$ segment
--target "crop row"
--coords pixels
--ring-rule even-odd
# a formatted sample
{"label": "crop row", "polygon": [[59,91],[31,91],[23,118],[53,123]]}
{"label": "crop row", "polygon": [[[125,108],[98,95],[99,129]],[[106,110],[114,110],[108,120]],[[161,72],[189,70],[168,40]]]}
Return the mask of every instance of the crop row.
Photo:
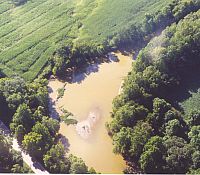
{"label": "crop row", "polygon": [[12,7],[10,3],[7,1],[5,1],[1,3],[0,6],[0,14],[2,14],[7,11]]}
{"label": "crop row", "polygon": [[144,18],[147,13],[155,12],[157,6],[157,9],[161,7],[167,3],[169,3],[169,1],[154,0],[148,1],[150,0],[139,0],[141,1],[133,0],[135,1],[126,0],[120,1],[104,0],[103,5],[103,7],[101,4],[96,8],[94,13],[92,14],[85,20],[83,22],[84,27],[81,32],[82,36],[86,37],[86,36],[90,38],[91,39],[99,40],[102,42],[101,40],[108,37],[118,33],[123,30],[129,26],[137,24],[142,22]]}
{"label": "crop row", "polygon": [[[59,40],[63,37],[64,33],[68,33],[69,29],[70,28],[63,28],[62,30],[51,37],[47,38],[46,41],[43,41],[38,44],[30,49],[27,50],[12,60],[9,61],[6,65],[19,74],[23,73],[29,70],[29,66],[30,67],[38,60],[36,59],[40,59],[41,56],[43,52],[44,52],[50,47],[55,43],[56,45],[53,47],[56,48],[60,47],[59,46]],[[51,57],[51,53],[50,55],[44,54],[48,57],[47,58]],[[57,49],[53,50],[55,51]]]}
{"label": "crop row", "polygon": [[31,67],[36,61],[40,56],[40,55],[48,49],[49,44],[45,42],[42,42],[37,45],[29,50],[26,51],[21,54],[13,60],[9,61],[6,65],[11,68],[11,69],[19,74],[23,73],[27,71],[28,71],[29,67]]}
{"label": "crop row", "polygon": [[21,76],[26,80],[33,80],[39,73],[46,64],[49,58],[49,56],[53,54],[56,48],[55,48],[53,44],[51,47],[44,52],[36,62],[35,64],[30,67],[28,72],[25,73]]}
{"label": "crop row", "polygon": [[52,9],[49,10],[48,13],[46,13],[28,23],[21,27],[20,27],[14,31],[4,37],[1,38],[1,40],[0,44],[3,43],[2,45],[4,45],[4,48],[9,47],[16,43],[21,39],[27,36],[28,35],[32,34],[36,31],[42,27],[44,27],[48,24],[50,23],[54,23],[54,21],[53,20],[60,17],[62,15],[66,13],[69,9],[65,9],[67,8],[63,5],[64,6],[57,6]]}
{"label": "crop row", "polygon": [[[45,40],[49,41],[47,42],[40,42],[39,44],[32,48],[26,51],[19,55],[13,60],[9,61],[7,64],[10,68],[11,69],[18,74],[21,75],[25,72],[23,76],[26,79],[31,79],[35,77],[38,73],[38,69],[40,71],[43,67],[47,61],[52,55],[53,52],[55,52],[56,48],[60,46],[57,45],[57,46],[53,44],[53,42],[57,43],[59,39],[61,39],[60,35],[64,36],[63,35],[63,34],[68,32],[69,30],[69,28],[64,28]],[[52,45],[54,45],[54,46],[52,49]],[[47,48],[50,47],[50,49]]]}
{"label": "crop row", "polygon": [[53,24],[51,23],[41,28],[35,32],[34,31],[34,35],[30,35],[20,40],[21,41],[15,44],[15,45],[4,51],[0,53],[1,62],[4,63],[5,63],[22,53],[26,50],[27,50],[34,46],[43,40],[46,39],[51,36],[58,32],[69,25],[70,21],[68,16],[64,15],[63,16],[55,20]]}
{"label": "crop row", "polygon": [[32,10],[31,10],[25,14],[23,15],[17,16],[15,19],[14,16],[13,17],[14,19],[10,21],[12,22],[6,24],[2,26],[0,26],[0,38],[7,35],[8,34],[14,31],[18,28],[31,21],[36,18],[40,16],[44,13],[46,13],[49,9],[53,8],[56,4],[57,3],[53,3],[50,1],[46,1],[49,3],[44,3],[39,6],[41,8],[36,8]]}

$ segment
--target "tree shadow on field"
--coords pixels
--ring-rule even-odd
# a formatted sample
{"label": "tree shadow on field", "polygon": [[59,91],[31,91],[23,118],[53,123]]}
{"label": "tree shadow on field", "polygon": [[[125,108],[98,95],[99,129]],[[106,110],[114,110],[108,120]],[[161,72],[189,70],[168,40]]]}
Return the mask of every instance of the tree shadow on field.
{"label": "tree shadow on field", "polygon": [[182,77],[183,77],[181,82],[179,86],[172,91],[168,93],[168,98],[170,101],[178,106],[179,106],[179,104],[187,99],[192,96],[191,92],[197,92],[200,87],[200,70],[198,69],[189,69],[184,72],[183,71]]}

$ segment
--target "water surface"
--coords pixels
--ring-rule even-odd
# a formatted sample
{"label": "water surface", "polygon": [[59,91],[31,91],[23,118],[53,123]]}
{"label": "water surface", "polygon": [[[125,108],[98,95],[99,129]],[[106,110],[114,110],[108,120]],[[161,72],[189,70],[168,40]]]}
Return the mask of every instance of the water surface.
{"label": "water surface", "polygon": [[[123,79],[131,69],[132,59],[130,56],[125,56],[120,53],[116,53],[119,59],[119,62],[112,61],[109,63],[103,63],[99,65],[93,66],[93,71],[91,74],[91,67],[86,71],[88,75],[82,74],[74,77],[76,81],[71,84],[67,84],[65,92],[64,97],[55,104],[56,108],[62,106],[69,111],[73,113],[75,118],[80,122],[83,122],[83,126],[87,122],[90,115],[95,114],[98,116],[92,124],[89,132],[92,132],[85,137],[81,136],[80,133],[78,134],[76,126],[68,126],[62,122],[61,125],[60,133],[65,136],[68,140],[69,144],[69,152],[83,159],[89,167],[94,167],[96,171],[103,173],[121,173],[125,167],[125,162],[122,157],[113,153],[113,147],[111,138],[108,135],[105,127],[105,123],[110,120],[110,113],[112,110],[112,100],[119,92],[120,87]],[[56,98],[56,90],[64,85],[64,83],[57,80],[53,80],[48,85],[53,89],[49,97]],[[87,127],[82,129],[88,129]]]}

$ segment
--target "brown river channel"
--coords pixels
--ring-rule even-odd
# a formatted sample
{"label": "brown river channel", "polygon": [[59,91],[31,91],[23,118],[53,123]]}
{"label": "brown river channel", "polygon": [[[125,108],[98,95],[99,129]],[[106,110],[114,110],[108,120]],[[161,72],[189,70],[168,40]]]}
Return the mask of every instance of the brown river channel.
{"label": "brown river channel", "polygon": [[[119,52],[114,54],[118,57],[119,61],[112,61],[108,63],[103,63],[98,65],[94,65],[87,68],[86,73],[82,73],[74,77],[74,83],[67,83],[65,87],[65,92],[63,98],[59,99],[53,106],[59,113],[59,108],[61,106],[74,114],[74,118],[79,122],[77,125],[72,125],[68,126],[64,123],[61,122],[60,133],[65,136],[68,142],[68,153],[71,153],[83,159],[89,167],[93,167],[97,172],[106,173],[121,173],[125,167],[125,162],[121,156],[113,154],[113,147],[111,138],[108,136],[105,125],[106,122],[111,120],[110,113],[112,110],[112,100],[118,95],[123,79],[131,69],[132,61],[133,61],[132,56],[127,56],[123,55]],[[57,89],[63,87],[65,83],[55,79],[49,81],[49,88],[51,89],[50,98],[54,101],[57,95]]]}

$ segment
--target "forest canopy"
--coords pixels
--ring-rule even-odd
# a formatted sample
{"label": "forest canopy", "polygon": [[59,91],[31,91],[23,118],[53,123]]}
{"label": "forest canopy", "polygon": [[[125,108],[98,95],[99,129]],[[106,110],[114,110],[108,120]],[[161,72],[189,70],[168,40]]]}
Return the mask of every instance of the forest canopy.
{"label": "forest canopy", "polygon": [[112,122],[108,124],[109,131],[112,136],[114,145],[114,151],[123,155],[126,160],[130,163],[130,167],[125,170],[126,173],[134,173],[131,166],[136,165],[137,169],[144,173],[191,173],[199,171],[199,132],[199,111],[194,108],[196,107],[191,105],[193,98],[199,106],[199,95],[194,93],[192,98],[189,98],[190,102],[183,102],[184,106],[190,105],[190,112],[186,111],[180,106],[181,102],[187,100],[191,87],[194,91],[199,88],[199,84],[195,83],[198,77],[193,75],[199,73],[200,57],[200,10],[188,15],[177,24],[173,24],[165,29],[160,36],[153,39],[139,54],[136,61],[133,65],[133,69],[125,80],[123,87],[123,93],[114,100],[113,105]]}

